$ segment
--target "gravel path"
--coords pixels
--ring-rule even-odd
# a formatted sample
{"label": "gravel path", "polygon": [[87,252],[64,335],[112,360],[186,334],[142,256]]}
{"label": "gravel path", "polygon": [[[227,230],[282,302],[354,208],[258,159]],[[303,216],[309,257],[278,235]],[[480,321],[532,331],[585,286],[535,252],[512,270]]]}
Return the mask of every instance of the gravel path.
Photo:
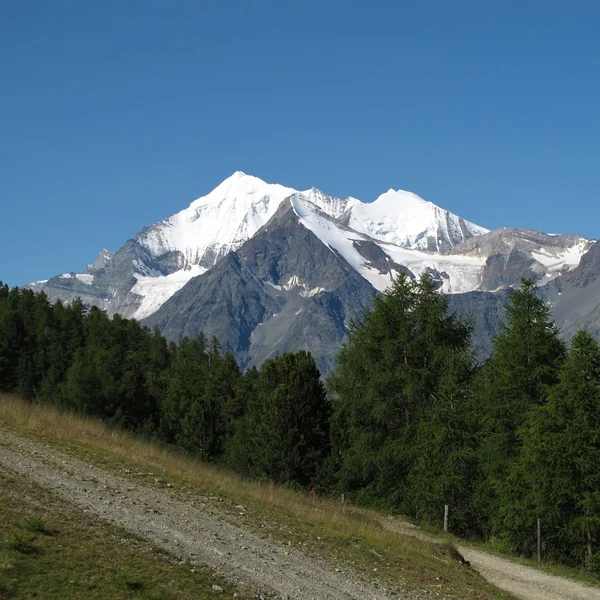
{"label": "gravel path", "polygon": [[458,546],[458,549],[477,571],[491,583],[525,600],[600,600],[600,589],[587,586],[570,579],[551,575],[529,567],[477,550],[463,546]]}
{"label": "gravel path", "polygon": [[[359,579],[345,567],[336,568],[323,561],[308,557],[292,548],[267,540],[235,525],[199,506],[176,499],[169,488],[151,489],[97,468],[44,445],[15,435],[2,429],[0,433],[0,465],[25,477],[84,509],[88,513],[122,527],[193,563],[207,565],[230,580],[242,589],[267,597],[290,598],[301,600],[387,600],[398,597]],[[403,598],[423,597],[411,593]]]}
{"label": "gravel path", "polygon": [[[266,597],[289,598],[300,600],[390,600],[394,598],[416,599],[425,597],[416,591],[389,592],[370,582],[363,581],[346,567],[336,567],[322,560],[306,556],[292,548],[261,537],[228,521],[224,516],[214,512],[214,507],[178,499],[169,487],[153,489],[112,474],[45,445],[0,429],[0,465],[25,477],[84,509],[88,513],[122,527],[195,564],[207,565],[243,589]],[[491,583],[525,600],[600,600],[600,589],[587,586],[572,580],[555,576],[464,546],[458,546],[459,551],[477,571]],[[433,541],[434,537],[403,521],[389,517],[381,521],[387,529]]]}
{"label": "gravel path", "polygon": [[[552,575],[488,553],[459,544],[457,549],[476,571],[491,583],[523,600],[600,600],[600,589],[583,584],[567,578]],[[439,541],[432,535],[423,532],[414,525],[398,519],[389,517],[382,520],[383,526],[389,530],[416,537],[433,542]]]}

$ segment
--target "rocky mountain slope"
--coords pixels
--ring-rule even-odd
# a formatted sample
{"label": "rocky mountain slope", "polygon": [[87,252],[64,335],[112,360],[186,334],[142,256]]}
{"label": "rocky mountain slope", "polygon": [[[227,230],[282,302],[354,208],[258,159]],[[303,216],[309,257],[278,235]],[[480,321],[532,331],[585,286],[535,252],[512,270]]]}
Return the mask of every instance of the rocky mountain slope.
{"label": "rocky mountain slope", "polygon": [[[592,260],[580,260],[593,246],[593,242],[574,235],[553,235],[519,229],[486,230],[408,192],[390,190],[371,203],[332,197],[314,188],[300,192],[238,172],[184,210],[141,231],[114,254],[104,249],[84,273],[67,273],[30,285],[35,289],[42,289],[52,298],[69,302],[78,296],[88,305],[96,305],[110,313],[146,320],[147,325],[156,325],[171,339],[199,334],[216,335],[243,365],[257,364],[266,358],[288,350],[307,348],[316,355],[320,368],[327,371],[352,319],[359,319],[374,293],[385,292],[395,275],[402,271],[414,277],[429,272],[458,312],[476,315],[477,345],[482,356],[490,352],[490,335],[497,327],[508,288],[517,284],[524,275],[542,285],[558,316],[569,313],[568,302],[579,301],[590,292],[577,287],[577,272]],[[581,318],[594,318],[594,299]]]}
{"label": "rocky mountain slope", "polygon": [[[143,323],[157,327],[170,339],[179,339],[185,335],[192,337],[201,332],[219,339],[224,349],[232,352],[243,365],[258,364],[267,358],[294,348],[303,348],[311,351],[322,371],[328,371],[352,319],[357,320],[369,305],[376,290],[369,281],[360,275],[342,255],[324,244],[315,233],[303,225],[296,213],[292,201],[283,202],[271,220],[235,252],[230,252],[203,276],[194,278]],[[376,271],[384,278],[384,272]]]}
{"label": "rocky mountain slope", "polygon": [[[118,312],[126,317],[144,318],[152,314],[170,297],[190,280],[213,266],[230,251],[235,251],[269,221],[284,200],[292,195],[321,211],[341,229],[355,231],[359,238],[376,234],[392,246],[399,241],[408,248],[419,249],[433,248],[447,250],[464,241],[487,231],[410,193],[390,190],[372,203],[364,203],[354,198],[339,199],[314,189],[301,192],[276,184],[269,184],[255,177],[237,171],[208,194],[194,201],[185,209],[167,219],[143,229],[114,254],[102,249],[97,259],[82,273],[66,273],[41,282],[35,282],[30,286],[43,290],[53,299],[71,300],[79,295],[87,304],[100,306],[111,314]],[[415,263],[420,260],[420,251],[410,255]]]}

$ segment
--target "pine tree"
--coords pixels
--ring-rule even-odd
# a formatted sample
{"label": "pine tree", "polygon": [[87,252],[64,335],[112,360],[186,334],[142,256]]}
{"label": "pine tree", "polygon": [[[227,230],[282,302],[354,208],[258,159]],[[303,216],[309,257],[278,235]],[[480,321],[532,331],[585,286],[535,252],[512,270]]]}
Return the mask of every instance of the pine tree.
{"label": "pine tree", "polygon": [[[337,368],[329,379],[328,384],[334,398],[334,411],[332,423],[332,439],[337,466],[338,486],[342,491],[353,494],[358,501],[390,507],[399,508],[406,499],[408,476],[416,458],[415,445],[420,422],[430,409],[442,401],[442,382],[449,389],[454,373],[470,370],[472,362],[470,354],[471,326],[449,313],[446,299],[437,292],[430,277],[425,276],[418,282],[400,274],[385,297],[375,297],[373,310],[365,315],[362,323],[351,327],[348,341],[339,352]],[[458,367],[454,359],[465,366]]]}
{"label": "pine tree", "polygon": [[249,453],[251,434],[249,430],[249,423],[247,417],[248,407],[259,402],[258,397],[258,385],[260,378],[260,374],[256,367],[251,367],[236,380],[235,399],[225,408],[227,421],[232,424],[230,435],[226,440],[223,460],[223,464],[229,468],[244,474],[250,474],[250,460]]}
{"label": "pine tree", "polygon": [[536,549],[535,524],[537,518],[542,518],[545,555],[549,558],[580,566],[600,556],[600,347],[587,332],[580,331],[573,340],[569,354],[560,371],[558,384],[552,389],[548,403],[537,408],[520,432],[523,448],[521,455],[511,470],[503,495],[501,518],[502,529],[515,551],[532,555]]}
{"label": "pine tree", "polygon": [[447,355],[448,364],[440,381],[438,401],[430,408],[420,421],[414,445],[415,461],[408,476],[407,497],[401,508],[404,512],[432,525],[440,527],[445,503],[451,507],[450,531],[455,534],[476,538],[480,530],[479,517],[471,501],[479,473],[477,454],[480,424],[474,407],[470,386],[473,374],[474,362],[470,351]]}
{"label": "pine tree", "polygon": [[506,307],[506,320],[495,342],[492,356],[483,369],[475,385],[475,396],[481,414],[482,438],[479,454],[483,475],[477,490],[475,502],[484,521],[493,527],[499,510],[499,496],[504,486],[509,467],[521,451],[522,442],[518,435],[518,431],[532,409],[545,403],[552,387],[558,381],[558,372],[565,355],[565,346],[558,336],[558,330],[551,320],[548,307],[537,295],[537,289],[532,281],[523,279],[521,289],[513,291]]}
{"label": "pine tree", "polygon": [[233,433],[234,423],[229,420],[229,407],[234,401],[236,390],[236,381],[240,374],[239,369],[231,354],[221,355],[218,341],[214,337],[206,354],[207,365],[203,390],[196,394],[181,422],[181,432],[178,438],[179,443],[188,449],[198,453],[204,460],[218,461],[223,453],[227,437]]}
{"label": "pine tree", "polygon": [[146,373],[145,388],[148,396],[148,400],[152,417],[152,431],[160,429],[160,406],[162,401],[166,394],[168,382],[168,370],[174,352],[169,346],[166,339],[162,335],[156,327],[148,339],[148,363]]}
{"label": "pine tree", "polygon": [[208,374],[208,358],[206,354],[206,341],[203,335],[195,339],[183,338],[174,356],[168,371],[168,382],[166,394],[161,404],[161,433],[166,441],[172,443],[176,441],[192,451],[197,451],[200,455],[209,456],[193,440],[191,426],[188,419],[187,432],[183,434],[183,420],[193,404],[202,403]]}
{"label": "pine tree", "polygon": [[265,362],[260,372],[260,377],[256,385],[256,395],[251,396],[245,419],[243,434],[247,447],[248,469],[253,476],[269,479],[281,483],[294,483],[301,486],[308,486],[315,483],[319,469],[329,451],[329,423],[330,407],[320,375],[312,356],[303,350],[295,353],[288,353]]}
{"label": "pine tree", "polygon": [[2,287],[3,292],[0,298],[0,390],[7,392],[12,392],[16,391],[18,385],[17,370],[20,354],[22,350],[23,338],[23,324],[19,314],[17,303],[17,296],[20,290],[12,290],[8,292]]}

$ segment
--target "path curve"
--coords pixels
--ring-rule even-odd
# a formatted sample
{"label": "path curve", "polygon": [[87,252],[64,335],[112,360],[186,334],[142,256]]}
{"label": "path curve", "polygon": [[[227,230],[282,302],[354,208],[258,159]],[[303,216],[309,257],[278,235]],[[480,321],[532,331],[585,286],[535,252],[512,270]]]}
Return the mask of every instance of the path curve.
{"label": "path curve", "polygon": [[[600,600],[600,589],[592,587],[570,579],[549,574],[544,572],[492,554],[463,545],[459,543],[457,549],[476,571],[489,582],[523,600]],[[432,542],[440,542],[436,537],[420,530],[417,526],[397,518],[387,517],[381,520],[386,529]]]}

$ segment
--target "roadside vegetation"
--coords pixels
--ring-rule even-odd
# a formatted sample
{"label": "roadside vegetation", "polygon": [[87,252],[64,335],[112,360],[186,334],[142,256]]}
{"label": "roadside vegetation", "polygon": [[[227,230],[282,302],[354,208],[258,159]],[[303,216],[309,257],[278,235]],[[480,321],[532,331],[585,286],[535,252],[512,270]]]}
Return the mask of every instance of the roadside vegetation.
{"label": "roadside vegetation", "polygon": [[[201,461],[170,448],[142,440],[134,435],[89,418],[84,418],[47,406],[28,403],[16,397],[2,396],[0,400],[0,426],[44,443],[144,486],[165,488],[184,501],[212,505],[215,511],[231,521],[286,545],[290,544],[308,555],[324,559],[334,568],[350,568],[359,576],[384,587],[403,590],[407,594],[428,592],[448,598],[483,599],[508,599],[509,595],[496,589],[461,562],[449,543],[440,544],[387,530],[382,525],[382,515],[368,509],[341,503],[340,499],[321,497],[265,481],[257,482]],[[60,529],[41,508],[35,508],[31,513],[30,521],[25,521],[21,513],[11,519],[18,526],[10,528],[37,544],[40,536],[32,536],[28,527],[37,528],[36,518],[43,519],[43,528]],[[48,496],[37,489],[29,493],[44,506]],[[134,575],[140,571],[133,566],[126,571]],[[70,543],[77,545],[81,540],[74,535]]]}
{"label": "roadside vegetation", "polygon": [[45,490],[19,478],[0,468],[0,599],[25,598],[41,598],[48,600],[91,598],[106,600],[133,598],[144,600],[182,600],[222,598],[244,597],[222,579],[198,567],[193,569],[123,530],[91,518]]}
{"label": "roadside vegetation", "polygon": [[[542,559],[600,574],[600,347],[587,332],[579,332],[567,349],[533,283],[524,279],[521,289],[513,290],[491,359],[479,365],[471,346],[472,325],[449,313],[447,302],[427,276],[416,282],[401,274],[385,296],[375,296],[372,310],[350,329],[348,340],[339,353],[336,369],[324,384],[310,354],[302,351],[277,357],[242,373],[231,354],[222,352],[217,341],[202,337],[174,344],[130,319],[110,318],[96,307],[87,311],[79,300],[70,305],[50,304],[45,295],[0,285],[0,391],[16,394],[32,403],[31,411],[57,409],[60,420],[87,416],[103,421],[107,438],[128,448],[109,448],[97,439],[91,444],[103,451],[129,456],[142,447],[140,459],[166,460],[165,470],[179,477],[193,472],[194,484],[231,495],[273,494],[275,502],[301,502],[290,514],[302,514],[305,498],[292,490],[304,490],[312,498],[327,496],[335,507],[343,495],[347,503],[407,516],[425,525],[441,527],[445,504],[451,507],[449,531],[523,557],[537,556],[536,520],[542,520]],[[327,500],[308,505],[312,523]],[[49,437],[62,438],[59,428]],[[337,516],[341,530],[347,521]]]}

